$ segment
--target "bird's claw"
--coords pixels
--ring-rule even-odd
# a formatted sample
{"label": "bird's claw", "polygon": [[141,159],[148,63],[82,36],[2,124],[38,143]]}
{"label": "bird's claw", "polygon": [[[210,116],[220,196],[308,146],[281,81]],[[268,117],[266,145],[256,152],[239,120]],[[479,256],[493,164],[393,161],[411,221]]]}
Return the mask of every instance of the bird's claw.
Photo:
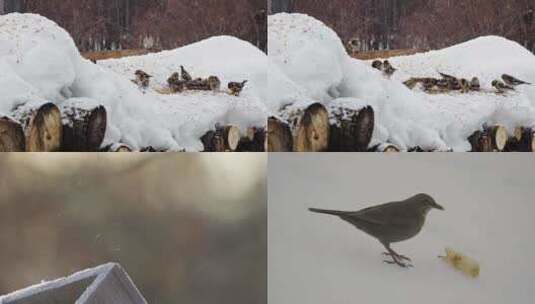
{"label": "bird's claw", "polygon": [[387,260],[382,261],[388,264],[395,264],[403,268],[410,268],[415,267],[412,264],[408,263],[403,263],[393,260],[394,261]]}
{"label": "bird's claw", "polygon": [[[400,260],[405,260],[411,262],[413,261],[409,258],[403,255],[401,255],[397,254],[396,257],[402,259]],[[382,254],[386,256],[391,256],[392,258],[392,254],[387,252],[383,252]]]}

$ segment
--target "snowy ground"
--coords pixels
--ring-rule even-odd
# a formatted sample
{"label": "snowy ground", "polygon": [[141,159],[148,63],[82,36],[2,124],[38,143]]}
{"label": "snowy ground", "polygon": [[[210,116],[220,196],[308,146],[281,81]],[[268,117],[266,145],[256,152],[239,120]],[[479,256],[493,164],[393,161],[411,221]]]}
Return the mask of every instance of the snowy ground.
{"label": "snowy ground", "polygon": [[[532,284],[535,280],[535,248],[533,240],[535,206],[532,202],[535,192],[532,185],[535,173],[524,168],[535,166],[535,160],[530,155],[457,155],[453,160],[451,154],[403,155],[380,156],[375,154],[359,155],[301,155],[279,154],[269,156],[268,181],[268,291],[269,303],[283,304],[304,303],[312,304],[387,303],[530,303],[535,296]],[[381,254],[383,247],[374,239],[335,217],[310,213],[306,208],[313,207],[347,210],[356,210],[379,203],[406,198],[418,192],[429,192],[446,211],[434,210],[430,212],[423,230],[416,238],[392,245],[395,250],[412,258],[415,267],[410,269],[384,264]],[[472,279],[457,271],[436,257],[449,246],[475,259],[482,265],[480,278]]]}
{"label": "snowy ground", "polygon": [[[268,99],[268,106],[274,111],[282,105],[305,100],[309,103],[320,101],[326,103],[342,98],[345,104],[353,104],[357,108],[364,104],[372,105],[376,113],[376,125],[373,142],[391,142],[403,148],[418,146],[431,149],[465,151],[471,148],[466,138],[485,123],[505,125],[511,133],[515,126],[535,126],[535,86],[525,86],[502,97],[492,93],[490,82],[506,72],[527,81],[535,83],[535,56],[515,42],[499,37],[483,37],[442,50],[391,59],[392,64],[399,69],[391,79],[387,79],[378,71],[371,68],[370,62],[361,61],[348,56],[340,39],[335,32],[316,19],[303,14],[278,14],[269,17],[269,85],[271,94]],[[479,77],[483,88],[482,93],[430,95],[417,90],[411,91],[401,83],[413,76],[438,77],[438,71],[466,78]]]}
{"label": "snowy ground", "polygon": [[[0,113],[9,114],[14,106],[29,101],[52,101],[59,105],[72,99],[104,104],[108,110],[109,122],[104,145],[113,142],[123,142],[135,148],[150,146],[161,149],[198,151],[202,149],[200,137],[217,123],[238,125],[244,129],[249,126],[265,126],[267,111],[265,106],[267,75],[267,57],[252,45],[233,37],[224,36],[214,37],[177,49],[156,54],[105,61],[96,65],[82,58],[69,34],[52,21],[35,14],[15,14],[0,16],[0,97]],[[166,79],[183,64],[194,77],[218,76],[222,82],[222,93],[190,92],[178,95],[162,95],[152,89],[166,85]],[[138,69],[142,69],[155,76],[151,88],[144,92],[129,80],[134,79],[133,72]],[[250,80],[240,97],[231,96],[225,92],[227,81]]]}

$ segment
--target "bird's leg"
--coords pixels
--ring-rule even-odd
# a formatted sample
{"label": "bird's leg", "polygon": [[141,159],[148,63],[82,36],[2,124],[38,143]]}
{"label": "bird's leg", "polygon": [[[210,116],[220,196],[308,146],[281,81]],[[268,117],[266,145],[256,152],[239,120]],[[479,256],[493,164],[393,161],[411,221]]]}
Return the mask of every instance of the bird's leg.
{"label": "bird's leg", "polygon": [[392,258],[392,261],[384,260],[385,263],[392,264],[396,264],[399,266],[404,268],[409,267],[413,267],[413,265],[408,263],[403,263],[402,260],[405,260],[403,259],[410,261],[407,257],[401,256],[391,249],[389,245],[384,245],[388,252],[388,253],[385,254],[389,256]]}

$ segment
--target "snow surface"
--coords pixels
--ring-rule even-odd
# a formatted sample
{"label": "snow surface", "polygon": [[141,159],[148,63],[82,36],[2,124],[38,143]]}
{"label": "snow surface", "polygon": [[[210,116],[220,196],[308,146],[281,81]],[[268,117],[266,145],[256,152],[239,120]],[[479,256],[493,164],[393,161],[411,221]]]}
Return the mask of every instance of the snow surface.
{"label": "snow surface", "polygon": [[[284,304],[305,303],[309,304],[388,303],[406,304],[421,303],[449,304],[454,303],[531,303],[535,295],[533,284],[535,277],[533,233],[535,229],[535,205],[531,202],[535,192],[532,184],[535,177],[534,171],[525,169],[535,167],[535,160],[531,155],[517,154],[504,158],[501,154],[478,155],[468,154],[457,155],[454,162],[450,153],[421,155],[407,154],[383,156],[377,154],[309,155],[274,154],[269,157],[268,180],[268,299],[270,304]],[[392,244],[392,249],[413,259],[414,268],[406,269],[383,263],[383,247],[378,241],[336,217],[308,212],[309,207],[344,210],[355,210],[385,202],[403,199],[420,192],[430,193],[446,210],[432,210],[428,215],[426,223],[419,235],[407,241]],[[474,280],[436,257],[443,254],[446,247],[450,247],[476,260],[481,266],[480,277]]]}
{"label": "snow surface", "polygon": [[[0,17],[0,113],[8,114],[18,104],[30,101],[52,101],[60,106],[64,103],[79,103],[84,100],[90,103],[104,104],[108,112],[108,127],[103,145],[119,142],[127,144],[135,149],[148,146],[161,149],[197,151],[203,149],[199,138],[218,123],[225,124],[234,124],[244,129],[252,125],[261,126],[266,125],[267,109],[265,105],[267,82],[267,56],[250,44],[233,37],[224,36],[214,37],[175,50],[135,57],[104,61],[96,65],[82,58],[69,34],[53,22],[39,15],[12,13]],[[183,64],[196,78],[215,74],[222,80],[222,91],[228,81],[250,80],[240,97],[231,96],[225,92],[189,92],[181,94],[167,95],[160,94],[152,89],[164,86],[167,78]],[[143,91],[130,81],[136,69],[142,69],[155,76],[150,88]]]}
{"label": "snow surface", "polygon": [[[535,126],[535,86],[525,86],[503,96],[492,93],[490,82],[506,73],[535,84],[535,56],[515,42],[496,36],[483,37],[441,50],[389,59],[398,70],[391,79],[386,79],[379,71],[372,69],[370,63],[351,58],[346,52],[340,39],[335,32],[319,21],[307,15],[283,13],[269,16],[269,85],[271,94],[268,99],[268,107],[273,110],[291,102],[310,103],[319,101],[327,104],[342,97],[344,104],[358,108],[364,104],[372,105],[376,114],[376,126],[372,142],[389,142],[404,148],[419,146],[428,149],[465,151],[471,149],[467,139],[474,131],[480,129],[484,123],[504,125],[512,133],[514,126]],[[466,78],[479,77],[483,90],[479,93],[430,95],[417,90],[411,91],[401,83],[413,76],[438,77],[438,71]],[[277,91],[277,85],[283,88]]]}

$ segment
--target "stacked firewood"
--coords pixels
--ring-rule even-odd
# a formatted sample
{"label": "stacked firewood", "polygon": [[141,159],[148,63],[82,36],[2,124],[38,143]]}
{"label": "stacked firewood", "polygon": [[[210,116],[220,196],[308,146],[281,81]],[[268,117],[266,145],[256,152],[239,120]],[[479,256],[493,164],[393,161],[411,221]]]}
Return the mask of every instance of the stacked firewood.
{"label": "stacked firewood", "polygon": [[374,126],[374,112],[372,107],[364,106],[358,109],[346,108],[340,105],[326,106],[317,102],[303,107],[289,106],[283,107],[277,116],[273,116],[268,119],[268,152],[286,152],[290,151],[301,152],[318,152],[322,151],[343,152],[359,152],[366,151],[371,140]]}
{"label": "stacked firewood", "polygon": [[257,127],[249,127],[246,132],[246,134],[242,134],[237,126],[229,125],[224,126],[216,125],[214,129],[209,131],[201,138],[204,148],[204,152],[264,152],[265,150],[266,141],[265,128]]}
{"label": "stacked firewood", "polygon": [[98,104],[93,107],[79,108],[74,105],[67,105],[60,108],[53,103],[47,102],[35,103],[30,102],[16,106],[9,114],[0,114],[0,151],[9,152],[23,151],[34,152],[63,151],[98,151],[103,140],[106,128],[106,111],[104,107]]}

